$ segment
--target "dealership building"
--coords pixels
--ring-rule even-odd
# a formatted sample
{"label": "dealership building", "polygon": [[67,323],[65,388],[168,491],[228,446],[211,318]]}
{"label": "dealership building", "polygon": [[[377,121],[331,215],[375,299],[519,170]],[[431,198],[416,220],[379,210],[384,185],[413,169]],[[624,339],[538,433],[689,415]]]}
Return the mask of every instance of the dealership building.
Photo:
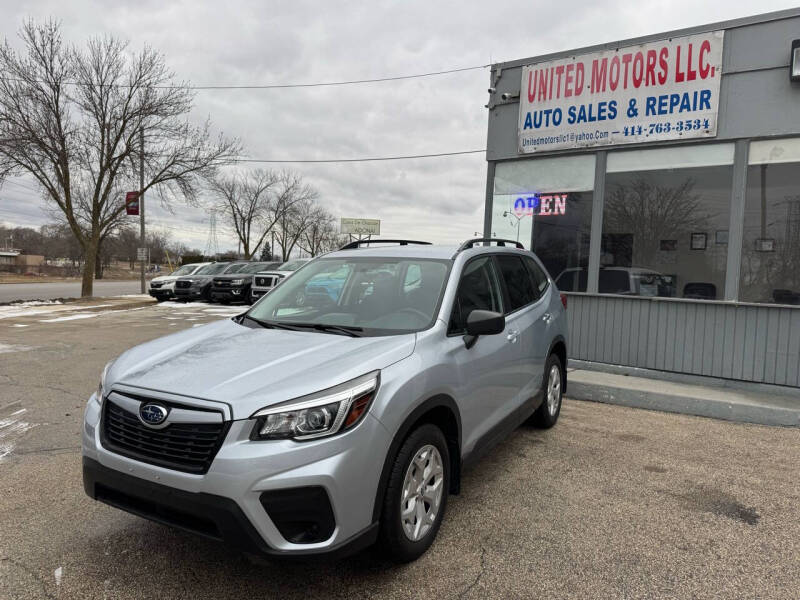
{"label": "dealership building", "polygon": [[489,93],[485,235],[519,240],[538,254],[562,291],[568,292],[571,359],[786,386],[800,386],[800,8],[492,65]]}

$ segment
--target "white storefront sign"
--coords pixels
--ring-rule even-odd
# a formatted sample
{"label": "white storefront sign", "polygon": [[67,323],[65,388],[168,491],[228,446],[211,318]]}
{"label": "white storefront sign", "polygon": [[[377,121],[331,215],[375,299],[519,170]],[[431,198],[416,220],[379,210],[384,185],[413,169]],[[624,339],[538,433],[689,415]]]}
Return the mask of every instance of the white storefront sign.
{"label": "white storefront sign", "polygon": [[520,153],[530,153],[572,148],[694,138],[708,138],[716,136],[724,32],[717,31],[647,43],[642,45],[597,52],[525,66],[522,70],[518,135]]}
{"label": "white storefront sign", "polygon": [[341,218],[340,233],[344,234],[363,235],[380,235],[380,219]]}

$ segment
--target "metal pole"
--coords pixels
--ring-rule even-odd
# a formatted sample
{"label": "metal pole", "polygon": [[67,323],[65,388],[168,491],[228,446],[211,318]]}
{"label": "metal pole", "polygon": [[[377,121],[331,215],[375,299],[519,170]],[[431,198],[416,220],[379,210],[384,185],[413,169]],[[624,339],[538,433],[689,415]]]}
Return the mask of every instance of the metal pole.
{"label": "metal pole", "polygon": [[[139,196],[140,228],[140,248],[146,248],[145,233],[145,219],[144,196],[144,130],[142,127],[140,130],[140,187]],[[146,255],[143,255],[140,264],[140,294],[146,294],[145,279],[145,265]]]}

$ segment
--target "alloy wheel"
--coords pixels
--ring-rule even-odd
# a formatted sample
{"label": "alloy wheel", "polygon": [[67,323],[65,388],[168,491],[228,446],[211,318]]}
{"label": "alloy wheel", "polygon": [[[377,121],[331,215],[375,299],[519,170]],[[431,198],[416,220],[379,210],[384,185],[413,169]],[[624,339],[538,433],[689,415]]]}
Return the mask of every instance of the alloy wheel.
{"label": "alloy wheel", "polygon": [[444,471],[441,454],[435,446],[429,444],[424,446],[417,451],[406,472],[402,489],[402,496],[400,504],[400,514],[403,530],[407,538],[413,542],[419,541],[426,536],[438,518],[443,494]]}
{"label": "alloy wheel", "polygon": [[557,365],[553,364],[549,372],[547,387],[547,404],[549,413],[551,417],[554,417],[558,411],[561,401],[561,379],[562,381],[560,370]]}

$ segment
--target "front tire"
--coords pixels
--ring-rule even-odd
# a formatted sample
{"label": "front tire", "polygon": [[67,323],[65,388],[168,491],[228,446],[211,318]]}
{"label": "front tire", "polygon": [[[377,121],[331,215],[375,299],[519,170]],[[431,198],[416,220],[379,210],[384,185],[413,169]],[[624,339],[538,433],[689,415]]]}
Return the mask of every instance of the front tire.
{"label": "front tire", "polygon": [[551,354],[546,363],[542,387],[543,400],[541,405],[531,417],[530,422],[533,426],[544,429],[549,429],[555,425],[560,414],[563,396],[563,367],[559,358],[556,354]]}
{"label": "front tire", "polygon": [[435,539],[445,513],[450,479],[450,461],[447,443],[441,430],[433,424],[424,424],[412,432],[402,445],[392,466],[384,499],[380,535],[381,543],[391,558],[399,562],[410,562],[425,553]]}

